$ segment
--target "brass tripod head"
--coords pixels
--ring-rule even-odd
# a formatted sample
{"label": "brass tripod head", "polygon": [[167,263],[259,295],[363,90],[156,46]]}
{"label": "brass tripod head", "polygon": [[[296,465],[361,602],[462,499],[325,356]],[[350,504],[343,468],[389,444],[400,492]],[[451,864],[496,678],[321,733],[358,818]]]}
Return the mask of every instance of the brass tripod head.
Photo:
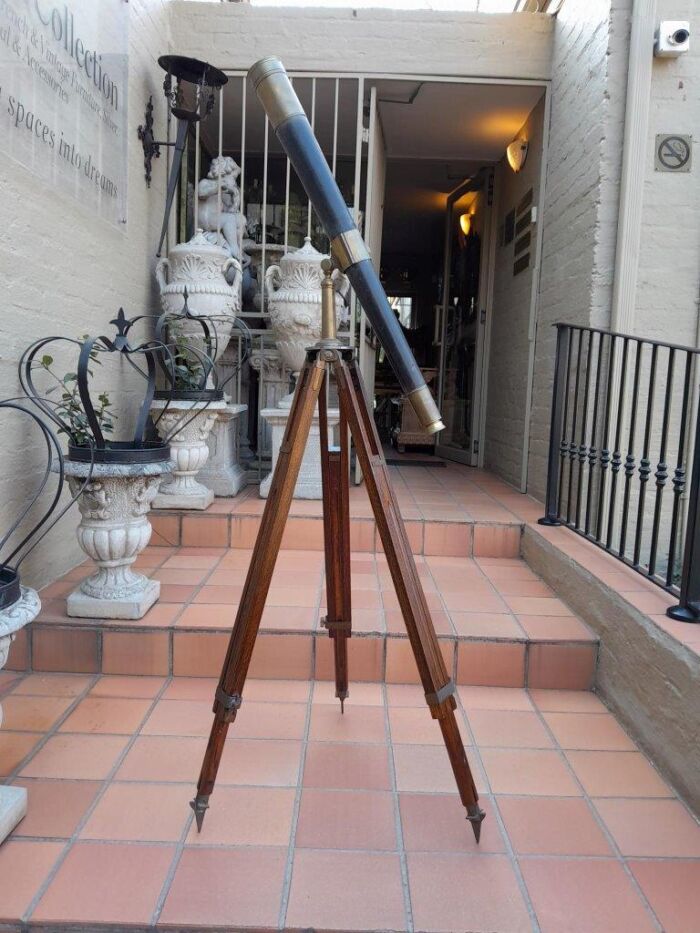
{"label": "brass tripod head", "polygon": [[335,292],[335,288],[332,276],[333,270],[333,263],[328,257],[322,260],[321,265],[324,275],[321,285],[322,313],[321,320],[321,338],[317,345],[324,348],[329,348],[341,346],[336,331]]}

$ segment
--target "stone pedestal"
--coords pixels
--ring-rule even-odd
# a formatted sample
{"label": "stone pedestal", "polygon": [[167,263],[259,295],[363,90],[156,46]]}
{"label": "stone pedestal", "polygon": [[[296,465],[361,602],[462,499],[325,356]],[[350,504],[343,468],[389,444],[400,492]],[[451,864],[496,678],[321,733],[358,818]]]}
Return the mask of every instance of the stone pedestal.
{"label": "stone pedestal", "polygon": [[[106,619],[141,619],[157,600],[160,593],[160,583],[132,570],[131,566],[150,540],[152,529],[147,516],[163,475],[172,472],[175,463],[168,460],[162,462],[134,464],[95,463],[91,479],[78,499],[81,521],[77,531],[78,542],[83,550],[98,566],[97,572],[86,579],[67,598],[67,614],[72,617]],[[73,494],[77,493],[91,465],[85,463],[66,461],[65,470]]]}
{"label": "stone pedestal", "polygon": [[240,416],[247,411],[247,405],[229,403],[216,412],[217,417],[208,439],[209,455],[208,461],[198,475],[199,480],[213,491],[216,497],[234,497],[246,483],[246,470],[240,465]]}
{"label": "stone pedestal", "polygon": [[[20,598],[10,606],[0,610],[0,669],[2,669],[7,661],[10,646],[18,631],[34,619],[40,611],[41,605],[37,592],[22,585]],[[26,814],[27,810],[27,790],[21,787],[0,786],[0,844],[8,836]],[[0,705],[0,727],[2,724],[2,709]]]}
{"label": "stone pedestal", "polygon": [[226,404],[223,400],[207,403],[177,400],[155,400],[152,405],[156,427],[161,438],[169,443],[174,466],[172,478],[162,483],[153,501],[153,509],[205,510],[213,502],[214,492],[196,478],[208,461],[210,452],[208,438],[217,421],[218,414],[226,409]]}
{"label": "stone pedestal", "polygon": [[[322,488],[320,446],[320,424],[317,410],[313,418],[311,427],[294,493],[294,499],[322,499]],[[260,484],[260,497],[267,498],[291,408],[288,406],[271,409],[263,409],[260,414],[270,426],[272,431],[272,471]],[[329,438],[335,438],[339,417],[339,410],[331,408],[328,412],[328,428]]]}

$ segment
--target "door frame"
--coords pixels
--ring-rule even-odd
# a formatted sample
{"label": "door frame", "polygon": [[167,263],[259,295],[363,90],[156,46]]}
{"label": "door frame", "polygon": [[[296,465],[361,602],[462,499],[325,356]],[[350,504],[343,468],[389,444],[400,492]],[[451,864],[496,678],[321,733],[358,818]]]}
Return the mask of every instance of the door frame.
{"label": "door frame", "polygon": [[477,308],[477,331],[471,424],[471,450],[459,450],[447,445],[436,443],[436,453],[441,457],[471,466],[483,466],[485,425],[485,377],[488,354],[487,340],[490,336],[491,303],[493,278],[493,260],[495,256],[495,233],[497,228],[494,198],[489,204],[489,184],[493,184],[494,174],[493,167],[486,164],[475,175],[461,183],[448,194],[446,204],[443,267],[443,291],[441,309],[440,357],[438,377],[438,407],[442,409],[445,381],[446,343],[445,337],[449,318],[450,286],[454,216],[454,205],[463,195],[473,191],[485,191],[485,223],[481,246]]}

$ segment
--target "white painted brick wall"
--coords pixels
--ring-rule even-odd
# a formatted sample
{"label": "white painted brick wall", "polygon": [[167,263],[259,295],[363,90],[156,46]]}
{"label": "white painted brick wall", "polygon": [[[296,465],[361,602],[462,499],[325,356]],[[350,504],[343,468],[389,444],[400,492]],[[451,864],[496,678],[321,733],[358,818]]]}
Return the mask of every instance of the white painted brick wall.
{"label": "white painted brick wall", "polygon": [[[155,59],[169,50],[167,0],[130,0],[128,222],[124,230],[99,219],[69,195],[64,195],[11,159],[0,160],[1,217],[0,230],[0,279],[3,289],[2,317],[0,321],[0,399],[20,394],[16,363],[27,345],[40,337],[58,333],[73,336],[101,331],[122,304],[128,313],[150,312],[158,309],[153,273],[154,255],[162,217],[166,178],[165,157],[154,163],[154,178],[150,191],[145,187],[141,146],[135,134],[150,93],[154,96],[157,132],[165,132],[162,74]],[[0,453],[0,495],[4,523],[11,512],[19,510],[37,477],[38,458],[36,439],[18,432],[4,437]],[[51,532],[23,567],[26,581],[38,586],[56,577],[84,558],[75,541],[76,508]],[[117,402],[129,391],[130,381],[124,379],[114,395]]]}
{"label": "white painted brick wall", "polygon": [[539,295],[528,478],[528,492],[540,498],[544,497],[556,331],[552,325],[558,321],[605,327],[609,325],[616,236],[629,29],[629,0],[566,0],[556,19],[552,73],[552,111],[545,196],[543,253]]}
{"label": "white painted brick wall", "polygon": [[245,69],[263,56],[278,55],[289,69],[351,72],[448,75],[494,77],[549,78],[551,65],[552,20],[546,16],[522,14],[518,16],[407,10],[255,7],[236,3],[217,4],[172,0],[171,23],[174,47],[180,53],[206,58],[221,68]]}

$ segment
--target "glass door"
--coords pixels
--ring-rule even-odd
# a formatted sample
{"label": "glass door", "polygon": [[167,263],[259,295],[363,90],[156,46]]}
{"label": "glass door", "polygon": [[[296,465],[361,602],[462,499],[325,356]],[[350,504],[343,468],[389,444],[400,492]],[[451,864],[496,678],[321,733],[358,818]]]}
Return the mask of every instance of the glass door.
{"label": "glass door", "polygon": [[446,215],[443,291],[440,328],[441,358],[439,389],[441,414],[446,427],[439,437],[437,452],[442,457],[477,466],[479,453],[478,432],[479,421],[478,404],[479,370],[481,363],[485,313],[480,310],[480,292],[482,252],[487,210],[481,182],[474,179],[462,185],[448,196]]}

